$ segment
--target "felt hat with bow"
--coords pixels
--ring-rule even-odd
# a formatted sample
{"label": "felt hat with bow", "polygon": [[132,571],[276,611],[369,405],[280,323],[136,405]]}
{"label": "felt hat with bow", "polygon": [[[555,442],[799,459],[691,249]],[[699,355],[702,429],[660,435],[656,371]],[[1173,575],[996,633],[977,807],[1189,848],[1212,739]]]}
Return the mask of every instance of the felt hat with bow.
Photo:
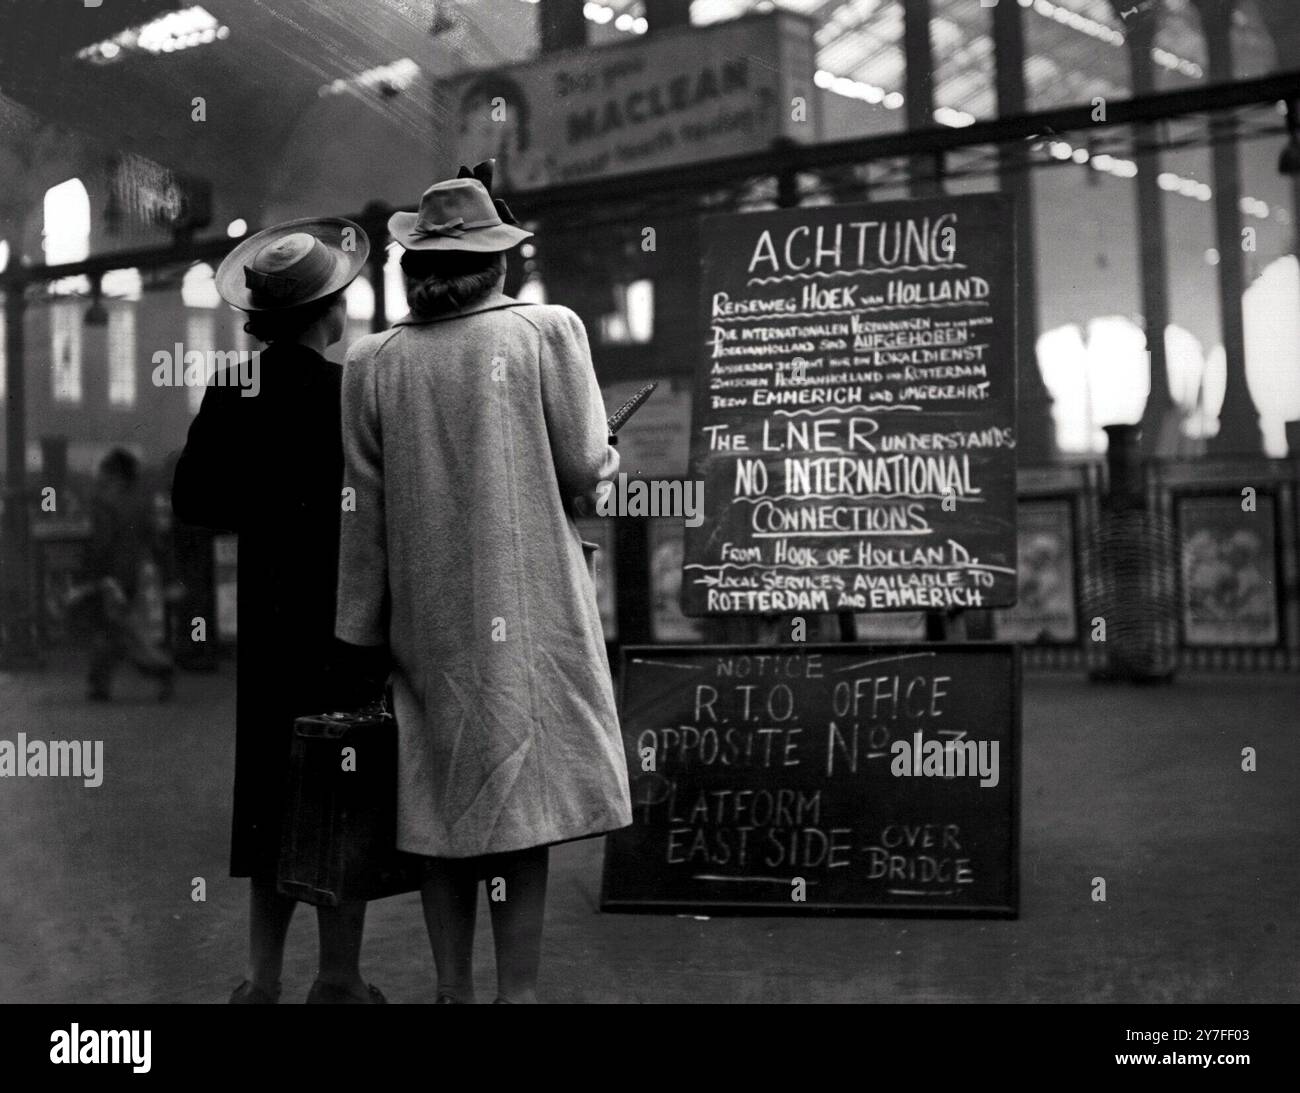
{"label": "felt hat with bow", "polygon": [[453,250],[479,252],[496,252],[508,250],[534,233],[518,227],[505,202],[491,198],[492,164],[491,160],[478,164],[472,171],[462,166],[457,178],[435,183],[423,193],[417,213],[397,212],[388,221],[389,234],[404,248],[418,250]]}

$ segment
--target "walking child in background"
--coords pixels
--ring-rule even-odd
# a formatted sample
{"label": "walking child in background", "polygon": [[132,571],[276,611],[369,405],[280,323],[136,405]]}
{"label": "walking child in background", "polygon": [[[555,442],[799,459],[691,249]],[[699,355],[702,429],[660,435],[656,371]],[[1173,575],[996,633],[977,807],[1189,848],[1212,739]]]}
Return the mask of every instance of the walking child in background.
{"label": "walking child in background", "polygon": [[150,524],[138,493],[139,465],[135,457],[121,448],[109,452],[99,464],[91,507],[91,536],[82,573],[83,583],[74,596],[90,633],[91,653],[87,697],[92,701],[110,701],[113,672],[122,661],[129,660],[140,672],[158,681],[160,702],[170,698],[173,690],[174,664],[153,642],[136,604],[141,569],[150,556]]}

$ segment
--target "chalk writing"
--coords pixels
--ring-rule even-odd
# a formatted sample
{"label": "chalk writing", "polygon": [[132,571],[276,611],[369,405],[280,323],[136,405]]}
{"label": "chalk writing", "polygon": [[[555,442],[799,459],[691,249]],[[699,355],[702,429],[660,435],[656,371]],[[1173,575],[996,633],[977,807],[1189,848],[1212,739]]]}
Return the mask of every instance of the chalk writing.
{"label": "chalk writing", "polygon": [[824,207],[708,218],[703,229],[705,330],[697,373],[692,431],[692,477],[705,482],[704,520],[686,536],[683,594],[687,614],[714,614],[941,609],[1010,605],[1015,599],[1014,269],[1008,204],[1001,197],[981,195],[872,206]]}
{"label": "chalk writing", "polygon": [[[807,906],[925,907],[1005,910],[1014,904],[1015,667],[1012,646],[910,646],[881,649],[842,645],[803,648],[657,648],[627,651],[624,667],[623,731],[633,793],[633,827],[609,837],[605,901],[612,906],[742,904],[784,899],[795,876],[807,881]],[[940,764],[913,763],[899,778],[899,752],[951,756]],[[991,777],[985,760],[992,754],[999,760]]]}

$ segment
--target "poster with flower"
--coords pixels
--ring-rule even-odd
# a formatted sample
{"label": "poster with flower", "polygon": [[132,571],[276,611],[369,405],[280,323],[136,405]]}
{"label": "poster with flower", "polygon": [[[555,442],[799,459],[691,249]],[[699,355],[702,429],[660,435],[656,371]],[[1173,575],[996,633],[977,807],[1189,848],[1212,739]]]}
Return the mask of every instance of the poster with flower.
{"label": "poster with flower", "polygon": [[1071,502],[1066,498],[1021,500],[1018,507],[1017,569],[1018,598],[1015,606],[998,613],[996,625],[999,638],[1028,643],[1073,643],[1078,640],[1075,570],[1075,537]]}
{"label": "poster with flower", "polygon": [[1277,561],[1275,553],[1276,518],[1273,497],[1261,494],[1254,499],[1253,511],[1245,510],[1241,496],[1185,496],[1178,499],[1177,508],[1181,562],[1181,605],[1184,640],[1190,646],[1273,646],[1280,640],[1277,592]]}

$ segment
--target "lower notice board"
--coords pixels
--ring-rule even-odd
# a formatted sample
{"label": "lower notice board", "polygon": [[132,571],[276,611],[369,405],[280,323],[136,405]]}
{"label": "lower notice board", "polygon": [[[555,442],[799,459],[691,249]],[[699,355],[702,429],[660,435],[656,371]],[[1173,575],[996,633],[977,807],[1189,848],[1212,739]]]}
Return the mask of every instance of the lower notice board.
{"label": "lower notice board", "polygon": [[601,906],[603,910],[804,913],[909,913],[1015,917],[1018,911],[1019,759],[1020,682],[1017,646],[984,644],[628,647],[623,650],[621,717],[633,802],[634,824],[607,839]]}

